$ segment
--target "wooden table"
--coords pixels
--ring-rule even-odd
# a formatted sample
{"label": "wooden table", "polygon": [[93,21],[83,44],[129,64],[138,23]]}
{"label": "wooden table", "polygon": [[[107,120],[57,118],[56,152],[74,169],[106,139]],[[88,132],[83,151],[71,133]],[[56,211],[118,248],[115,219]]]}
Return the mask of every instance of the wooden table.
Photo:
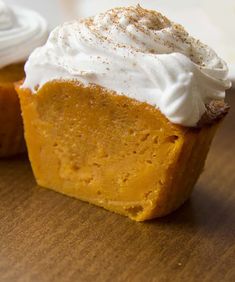
{"label": "wooden table", "polygon": [[170,216],[145,223],[139,223],[133,222],[126,218],[106,211],[100,208],[37,187],[32,174],[29,163],[26,157],[17,158],[0,162],[0,282],[10,281],[35,282],[54,281],[58,282],[75,281],[196,281],[216,282],[221,281],[235,281],[235,92],[230,92],[229,102],[232,108],[217,136],[211,149],[205,170],[199,181],[191,198],[184,206]]}

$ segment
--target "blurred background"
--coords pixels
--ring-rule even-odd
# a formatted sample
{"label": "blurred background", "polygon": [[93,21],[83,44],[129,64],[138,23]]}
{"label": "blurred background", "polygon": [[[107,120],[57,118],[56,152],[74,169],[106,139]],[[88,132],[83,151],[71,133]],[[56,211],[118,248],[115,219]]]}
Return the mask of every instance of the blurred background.
{"label": "blurred background", "polygon": [[230,70],[230,77],[235,82],[235,0],[176,0],[178,1],[167,0],[82,0],[5,0],[6,3],[13,4],[22,5],[26,7],[32,8],[40,12],[48,21],[51,29],[57,25],[65,21],[75,17],[80,18],[93,15],[112,7],[133,5],[140,4],[146,8],[156,9],[163,13],[171,19],[185,26],[185,27],[190,33],[192,35],[213,47],[224,60],[228,62]]}

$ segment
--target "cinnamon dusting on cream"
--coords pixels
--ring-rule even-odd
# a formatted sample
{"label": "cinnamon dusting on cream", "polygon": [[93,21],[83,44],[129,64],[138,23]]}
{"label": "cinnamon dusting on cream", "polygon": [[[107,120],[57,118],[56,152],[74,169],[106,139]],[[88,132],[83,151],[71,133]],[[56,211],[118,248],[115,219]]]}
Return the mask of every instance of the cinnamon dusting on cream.
{"label": "cinnamon dusting on cream", "polygon": [[158,12],[144,9],[138,5],[137,7],[117,8],[80,21],[68,22],[52,31],[47,44],[33,53],[26,65],[26,79],[23,87],[33,89],[38,83],[41,87],[47,82],[55,79],[70,80],[77,80],[86,86],[95,84],[116,92],[119,95],[125,95],[141,102],[145,102],[159,109],[171,122],[187,126],[196,126],[207,110],[207,105],[214,100],[223,100],[225,96],[225,90],[231,86],[227,78],[228,71],[226,63],[209,47],[189,35],[182,26],[172,22]]}

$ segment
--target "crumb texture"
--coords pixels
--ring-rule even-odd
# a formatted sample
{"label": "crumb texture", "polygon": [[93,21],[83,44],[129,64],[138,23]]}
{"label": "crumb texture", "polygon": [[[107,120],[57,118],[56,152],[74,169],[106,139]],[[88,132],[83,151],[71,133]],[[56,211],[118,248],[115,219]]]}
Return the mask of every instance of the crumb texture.
{"label": "crumb texture", "polygon": [[34,96],[28,91],[20,90],[20,96],[26,132],[26,137],[30,158],[37,181],[40,185],[95,204],[116,212],[126,215],[135,220],[143,220],[164,215],[175,209],[187,199],[203,167],[207,152],[216,127],[211,127],[200,129],[190,129],[172,124],[155,108],[147,104],[138,102],[123,96],[116,95],[96,86],[85,88],[79,84],[63,82],[53,82],[46,85]]}

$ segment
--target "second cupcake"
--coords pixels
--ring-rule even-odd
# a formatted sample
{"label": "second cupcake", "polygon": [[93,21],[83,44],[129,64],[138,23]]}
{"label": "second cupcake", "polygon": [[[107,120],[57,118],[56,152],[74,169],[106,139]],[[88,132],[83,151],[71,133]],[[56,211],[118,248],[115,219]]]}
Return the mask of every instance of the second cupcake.
{"label": "second cupcake", "polygon": [[32,51],[37,47],[41,45],[46,41],[48,34],[47,24],[44,18],[34,11],[16,6],[8,6],[1,0],[0,1],[0,157],[8,157],[25,151],[23,132],[23,128],[18,97],[13,84],[23,79],[24,79],[24,63]]}

